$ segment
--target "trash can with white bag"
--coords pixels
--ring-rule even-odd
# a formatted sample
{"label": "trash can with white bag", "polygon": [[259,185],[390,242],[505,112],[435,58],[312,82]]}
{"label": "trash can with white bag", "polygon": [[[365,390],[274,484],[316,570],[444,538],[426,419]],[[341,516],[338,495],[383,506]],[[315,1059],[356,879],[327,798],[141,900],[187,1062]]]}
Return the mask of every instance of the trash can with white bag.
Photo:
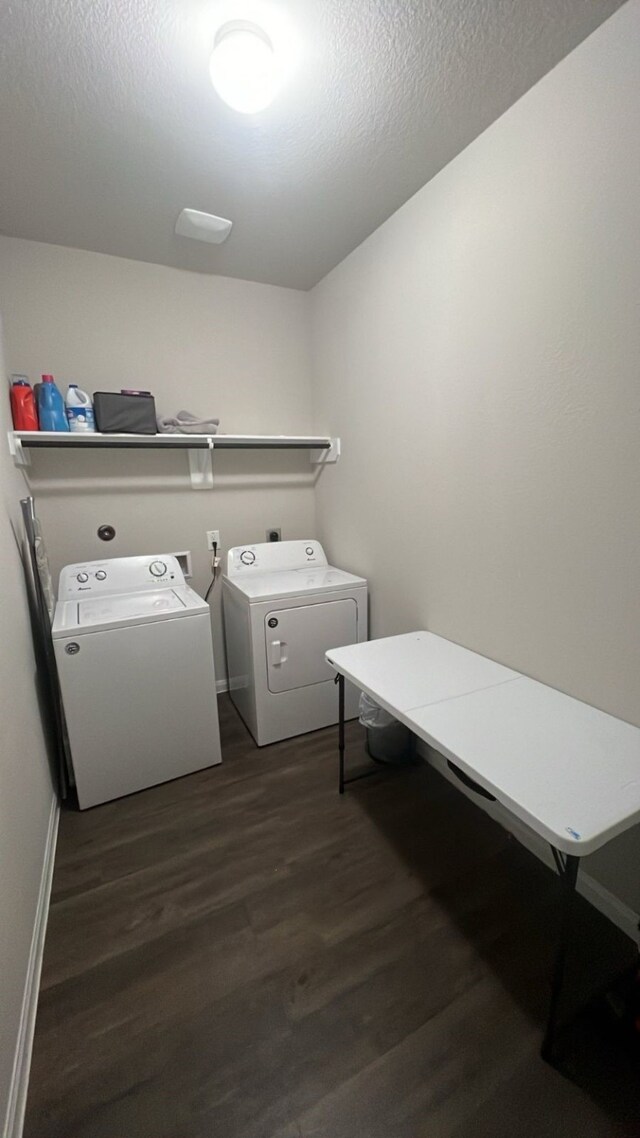
{"label": "trash can with white bag", "polygon": [[412,763],[415,759],[415,738],[410,730],[379,705],[366,693],[362,691],[359,706],[359,721],[366,729],[366,748],[370,757],[378,762],[400,766]]}

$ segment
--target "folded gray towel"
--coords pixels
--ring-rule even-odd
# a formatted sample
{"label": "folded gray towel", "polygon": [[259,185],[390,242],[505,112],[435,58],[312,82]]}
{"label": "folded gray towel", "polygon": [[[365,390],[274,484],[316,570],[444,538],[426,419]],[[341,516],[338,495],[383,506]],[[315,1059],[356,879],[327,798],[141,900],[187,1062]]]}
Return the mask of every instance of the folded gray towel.
{"label": "folded gray towel", "polygon": [[187,411],[182,410],[172,417],[157,416],[157,425],[159,433],[176,433],[213,435],[217,432],[219,425],[219,418],[202,419]]}

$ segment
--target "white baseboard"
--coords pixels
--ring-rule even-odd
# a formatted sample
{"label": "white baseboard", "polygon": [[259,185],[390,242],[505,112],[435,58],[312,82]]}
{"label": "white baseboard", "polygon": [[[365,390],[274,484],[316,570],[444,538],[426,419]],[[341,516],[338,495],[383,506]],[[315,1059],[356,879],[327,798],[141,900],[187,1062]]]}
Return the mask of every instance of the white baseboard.
{"label": "white baseboard", "polygon": [[216,693],[220,694],[224,693],[228,691],[228,682],[226,678],[221,680],[216,680]]}
{"label": "white baseboard", "polygon": [[580,873],[578,880],[577,890],[596,908],[606,916],[635,942],[638,940],[639,916],[624,902],[591,876],[585,873]]}
{"label": "white baseboard", "polygon": [[38,899],[28,963],[14,1064],[3,1134],[3,1138],[21,1138],[23,1130],[32,1050],[45,937],[51,890],[59,816],[59,804],[55,795],[51,806]]}
{"label": "white baseboard", "polygon": [[[486,801],[461,785],[448,768],[446,759],[422,742],[418,742],[418,753],[425,759],[460,792],[464,794],[489,814],[531,852],[551,868],[555,868],[550,848],[544,841],[497,802]],[[582,870],[578,875],[577,889],[580,894],[632,939],[636,942],[638,935],[639,915],[598,881]]]}

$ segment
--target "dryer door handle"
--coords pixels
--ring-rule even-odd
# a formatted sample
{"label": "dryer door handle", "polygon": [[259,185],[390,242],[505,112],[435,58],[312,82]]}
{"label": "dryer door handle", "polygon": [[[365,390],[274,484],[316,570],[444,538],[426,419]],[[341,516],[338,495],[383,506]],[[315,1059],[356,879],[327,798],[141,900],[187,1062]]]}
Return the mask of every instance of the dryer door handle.
{"label": "dryer door handle", "polygon": [[279,640],[272,640],[270,643],[270,661],[272,666],[278,666],[287,661],[287,656],[283,649],[286,647],[286,642]]}

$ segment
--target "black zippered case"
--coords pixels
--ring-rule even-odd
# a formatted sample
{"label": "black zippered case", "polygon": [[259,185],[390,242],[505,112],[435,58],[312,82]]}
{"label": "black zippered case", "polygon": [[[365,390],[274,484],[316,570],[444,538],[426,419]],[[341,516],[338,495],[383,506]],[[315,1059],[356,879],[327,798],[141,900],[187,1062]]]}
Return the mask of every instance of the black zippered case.
{"label": "black zippered case", "polygon": [[94,392],[93,400],[97,431],[103,433],[128,433],[153,435],[157,433],[155,402],[152,395],[129,395],[113,392]]}

